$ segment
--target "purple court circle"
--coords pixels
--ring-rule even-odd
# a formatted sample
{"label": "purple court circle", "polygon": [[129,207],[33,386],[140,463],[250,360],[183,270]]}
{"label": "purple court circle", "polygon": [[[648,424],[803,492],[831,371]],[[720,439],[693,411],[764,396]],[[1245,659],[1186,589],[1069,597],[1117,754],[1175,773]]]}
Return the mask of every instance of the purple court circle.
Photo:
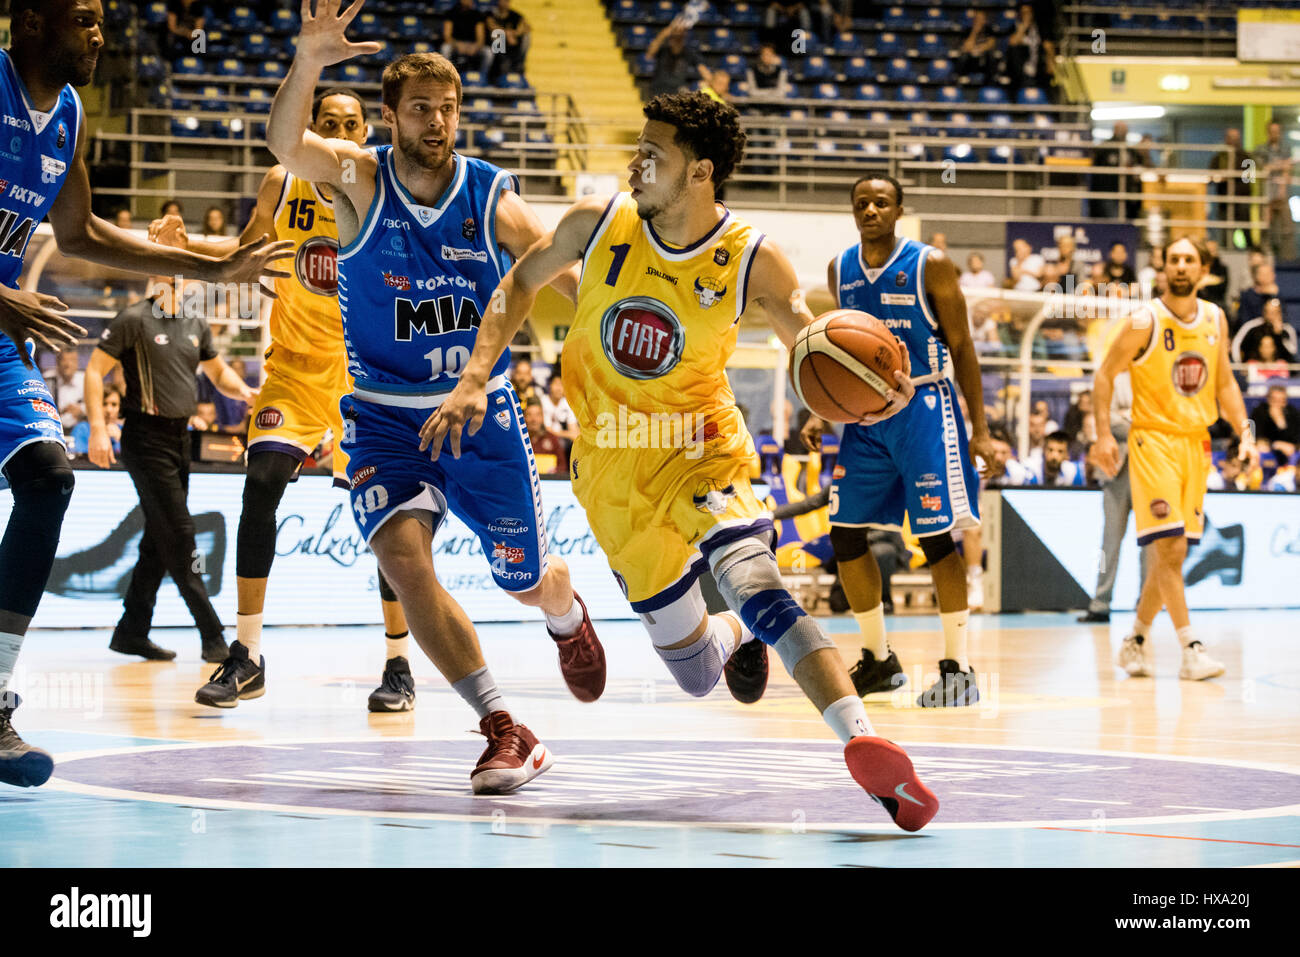
{"label": "purple court circle", "polygon": [[[499,808],[516,820],[753,826],[861,826],[888,822],[847,774],[839,745],[827,742],[784,740],[723,741],[559,740],[545,742],[557,757],[554,768],[522,789],[504,797],[473,796],[468,779],[483,742],[404,739],[143,748],[63,760],[56,769],[58,780],[73,788],[117,796],[376,815],[418,815],[489,818]],[[1032,749],[908,745],[919,775],[943,803],[934,824],[1037,824],[1258,812],[1300,804],[1300,773],[1205,761]]]}

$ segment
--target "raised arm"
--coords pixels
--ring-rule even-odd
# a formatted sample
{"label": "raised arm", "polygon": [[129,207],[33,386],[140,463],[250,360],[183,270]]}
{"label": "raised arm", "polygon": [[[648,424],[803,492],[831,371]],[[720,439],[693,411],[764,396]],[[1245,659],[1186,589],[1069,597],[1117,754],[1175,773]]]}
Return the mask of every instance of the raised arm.
{"label": "raised arm", "polygon": [[956,380],[965,398],[972,425],[969,451],[972,461],[981,460],[986,470],[996,454],[985,417],[982,382],[976,350],[971,334],[966,301],[961,291],[955,266],[943,251],[934,248],[927,256],[924,293],[930,301],[951,354]]}
{"label": "raised arm", "polygon": [[346,28],[362,7],[364,0],[358,0],[340,14],[341,0],[317,0],[318,12],[312,16],[310,0],[304,0],[301,11],[302,23],[296,55],[287,76],[275,96],[267,125],[267,146],[286,169],[302,179],[327,184],[344,193],[358,213],[364,215],[373,197],[375,162],[373,155],[351,141],[323,138],[310,129],[311,107],[321,72],[325,67],[359,55],[379,52],[382,47],[376,42],[356,43],[347,40]]}
{"label": "raised arm", "polygon": [[582,260],[587,242],[598,225],[607,201],[600,197],[586,197],[574,205],[562,218],[555,230],[543,236],[516,262],[493,293],[479,328],[474,350],[454,389],[429,418],[420,431],[421,450],[431,447],[431,458],[438,458],[444,438],[449,437],[453,456],[459,458],[462,432],[468,423],[470,435],[476,434],[483,421],[487,407],[485,387],[492,368],[523,324],[534,304],[538,291]]}
{"label": "raised arm", "polygon": [[[507,191],[502,193],[496,212],[496,234],[501,245],[517,260],[521,259],[534,244],[546,236],[547,232],[536,212],[516,192]],[[569,300],[576,304],[579,270],[575,263],[555,277],[549,284]]]}

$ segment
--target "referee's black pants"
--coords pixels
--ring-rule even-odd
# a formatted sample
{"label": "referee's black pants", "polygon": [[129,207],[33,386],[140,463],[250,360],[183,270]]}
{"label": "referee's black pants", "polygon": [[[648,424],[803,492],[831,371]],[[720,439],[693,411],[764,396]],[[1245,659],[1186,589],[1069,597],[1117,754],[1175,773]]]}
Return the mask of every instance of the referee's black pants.
{"label": "referee's black pants", "polygon": [[136,487],[146,522],[137,560],[124,601],[125,609],[114,634],[135,638],[149,635],[157,593],[165,574],[172,577],[203,638],[220,638],[223,628],[208,596],[198,569],[194,522],[187,505],[189,479],[190,441],[186,419],[171,419],[129,412],[122,430],[120,459]]}

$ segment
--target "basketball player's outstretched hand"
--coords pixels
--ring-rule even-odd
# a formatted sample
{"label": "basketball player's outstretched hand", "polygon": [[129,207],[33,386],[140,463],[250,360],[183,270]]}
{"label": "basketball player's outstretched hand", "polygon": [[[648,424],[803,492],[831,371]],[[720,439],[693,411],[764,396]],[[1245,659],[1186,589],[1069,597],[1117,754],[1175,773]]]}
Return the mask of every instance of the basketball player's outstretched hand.
{"label": "basketball player's outstretched hand", "polygon": [[12,340],[23,363],[29,369],[34,369],[25,342],[30,338],[37,344],[57,353],[88,335],[87,330],[61,314],[69,308],[56,297],[34,292],[16,290],[0,285],[0,332]]}
{"label": "basketball player's outstretched hand", "polygon": [[174,213],[150,222],[148,229],[148,239],[152,242],[184,249],[189,244],[183,219]]}
{"label": "basketball player's outstretched hand", "polygon": [[899,370],[894,372],[895,378],[899,385],[897,390],[891,389],[884,394],[888,402],[881,412],[868,415],[859,421],[859,425],[872,425],[890,418],[906,407],[915,393],[915,388],[906,371]]}
{"label": "basketball player's outstretched hand", "polygon": [[302,23],[297,48],[297,56],[310,63],[323,67],[349,59],[355,56],[381,52],[383,46],[376,42],[353,43],[346,38],[346,29],[362,8],[364,0],[356,0],[347,9],[340,12],[344,0],[315,0],[316,14],[312,13],[313,0],[303,0],[301,8]]}
{"label": "basketball player's outstretched hand", "polygon": [[1112,478],[1116,476],[1119,470],[1118,451],[1118,445],[1113,435],[1106,433],[1099,435],[1089,451],[1088,456],[1096,467],[1102,470],[1107,476]]}
{"label": "basketball player's outstretched hand", "polygon": [[271,242],[268,234],[264,234],[259,238],[241,246],[223,258],[222,282],[260,284],[262,294],[274,299],[278,298],[272,286],[261,285],[261,278],[287,278],[291,275],[286,269],[272,268],[271,264],[290,258],[294,255],[294,244],[292,240],[282,240]]}
{"label": "basketball player's outstretched hand", "polygon": [[431,460],[438,460],[444,438],[449,439],[452,454],[455,459],[460,459],[462,435],[467,424],[471,436],[477,433],[482,425],[487,411],[487,395],[483,387],[473,387],[462,380],[426,421],[420,431],[420,450],[429,449]]}

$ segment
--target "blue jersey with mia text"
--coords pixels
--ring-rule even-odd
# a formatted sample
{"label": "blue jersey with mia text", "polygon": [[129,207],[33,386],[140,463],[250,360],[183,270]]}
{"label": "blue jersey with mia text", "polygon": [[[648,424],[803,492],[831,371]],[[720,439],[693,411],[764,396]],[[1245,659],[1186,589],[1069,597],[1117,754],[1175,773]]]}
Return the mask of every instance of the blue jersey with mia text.
{"label": "blue jersey with mia text", "polygon": [[861,245],[857,244],[845,250],[836,261],[836,292],[840,308],[861,310],[883,321],[909,350],[912,379],[944,374],[948,361],[948,350],[937,321],[925,296],[925,274],[926,258],[932,247],[903,237],[898,241],[890,258],[880,269],[869,269],[863,261]]}
{"label": "blue jersey with mia text", "polygon": [[[435,393],[450,390],[467,363],[492,293],[510,266],[511,258],[498,244],[495,232],[496,209],[502,190],[518,190],[515,176],[484,161],[454,153],[454,174],[446,191],[433,208],[417,203],[397,179],[391,146],[372,150],[378,162],[375,199],[363,218],[357,238],[339,250],[338,286],[349,368],[358,388],[391,393]],[[508,349],[493,368],[494,377],[509,367]]]}

